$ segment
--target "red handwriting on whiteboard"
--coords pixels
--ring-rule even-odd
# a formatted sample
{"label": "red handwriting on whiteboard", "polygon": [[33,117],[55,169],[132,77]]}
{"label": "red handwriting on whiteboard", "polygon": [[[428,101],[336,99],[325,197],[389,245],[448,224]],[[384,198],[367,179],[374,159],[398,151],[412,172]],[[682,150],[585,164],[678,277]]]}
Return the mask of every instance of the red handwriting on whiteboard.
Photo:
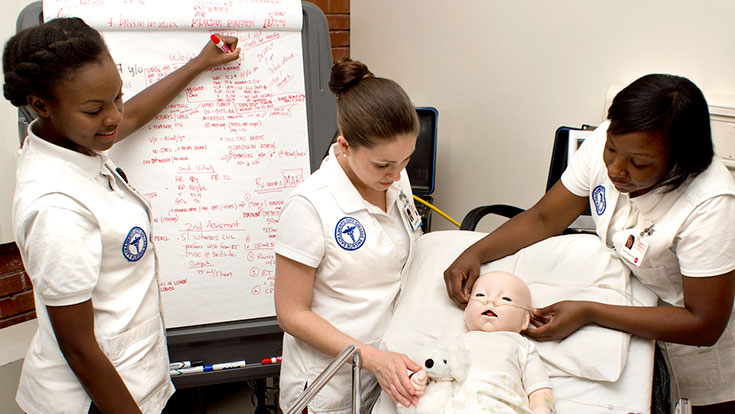
{"label": "red handwriting on whiteboard", "polygon": [[246,50],[254,48],[267,43],[275,41],[281,38],[283,34],[276,32],[245,32],[239,39],[239,43],[238,43],[242,50]]}
{"label": "red handwriting on whiteboard", "polygon": [[264,29],[272,27],[286,27],[286,21],[285,12],[281,11],[276,11],[268,14],[268,15],[263,24]]}
{"label": "red handwriting on whiteboard", "polygon": [[282,171],[283,181],[284,187],[295,187],[304,181],[303,169],[284,169]]}
{"label": "red handwriting on whiteboard", "polygon": [[[261,296],[273,294],[275,259],[273,243],[277,233],[279,215],[287,194],[308,176],[308,146],[298,130],[285,135],[300,136],[303,141],[290,141],[277,134],[294,118],[305,117],[305,95],[295,82],[301,79],[292,67],[302,65],[297,53],[280,51],[273,42],[290,36],[277,33],[231,31],[239,40],[238,45],[248,52],[247,57],[222,67],[213,68],[184,89],[173,102],[144,127],[143,156],[136,159],[148,176],[163,181],[154,190],[145,190],[153,204],[154,240],[181,269],[175,276],[186,283],[161,285],[161,291],[167,295],[177,289],[191,289],[203,280],[227,278],[246,278],[245,292]],[[165,77],[199,52],[172,48],[161,52],[161,63],[147,65],[142,61],[119,61],[118,68],[125,83],[147,86]],[[203,25],[220,16],[211,11],[215,4],[228,2],[196,2],[202,7],[200,21]],[[147,24],[146,20],[137,20],[134,15],[129,24]],[[277,24],[277,14],[271,24]]]}
{"label": "red handwriting on whiteboard", "polygon": [[160,292],[173,291],[177,288],[176,287],[182,286],[187,284],[188,280],[187,278],[183,278],[181,279],[173,280],[165,282],[160,282],[159,285]]}

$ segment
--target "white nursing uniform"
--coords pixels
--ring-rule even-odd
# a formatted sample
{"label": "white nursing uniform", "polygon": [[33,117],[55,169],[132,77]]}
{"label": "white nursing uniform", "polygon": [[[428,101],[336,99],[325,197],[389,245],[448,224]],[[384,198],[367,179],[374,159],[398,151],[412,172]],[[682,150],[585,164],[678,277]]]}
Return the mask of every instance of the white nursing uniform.
{"label": "white nursing uniform", "polygon": [[74,305],[92,299],[95,336],[100,347],[116,369],[143,413],[160,413],[174,390],[168,371],[168,356],[159,299],[157,259],[151,239],[150,211],[147,202],[115,172],[115,167],[104,154],[87,156],[49,143],[34,135],[32,122],[19,160],[13,211],[14,232],[26,270],[33,284],[36,309],[39,327],[31,343],[24,362],[16,399],[22,409],[31,414],[64,413],[88,413],[91,400],[61,353],[45,307]]}
{"label": "white nursing uniform", "polygon": [[[311,310],[341,331],[367,344],[378,346],[393,314],[393,306],[401,285],[401,273],[415,239],[421,235],[421,229],[412,230],[403,208],[405,203],[413,203],[411,188],[405,170],[401,172],[401,178],[387,189],[387,213],[363,199],[340,166],[332,149],[320,168],[292,192],[281,211],[275,249],[277,254],[316,269],[312,298]],[[285,409],[293,404],[303,390],[334,359],[286,333],[283,342],[283,356],[280,379],[280,405]],[[351,371],[348,363],[308,405],[309,413],[349,413],[350,407]],[[362,370],[363,390],[374,388],[377,382],[369,372]]]}
{"label": "white nursing uniform", "polygon": [[[562,182],[567,189],[579,196],[589,197],[592,215],[598,236],[616,250],[623,261],[640,281],[655,292],[663,303],[674,306],[684,306],[681,274],[690,277],[704,277],[720,275],[735,269],[735,183],[728,171],[716,157],[708,168],[673,191],[666,193],[655,190],[631,199],[628,194],[618,192],[609,179],[603,159],[603,153],[609,122],[605,122],[587,138],[562,176]],[[731,315],[727,328],[714,346],[700,347],[666,343],[665,345],[674,378],[671,391],[691,400],[695,406],[735,400],[735,387],[731,381],[735,376],[735,320]]]}

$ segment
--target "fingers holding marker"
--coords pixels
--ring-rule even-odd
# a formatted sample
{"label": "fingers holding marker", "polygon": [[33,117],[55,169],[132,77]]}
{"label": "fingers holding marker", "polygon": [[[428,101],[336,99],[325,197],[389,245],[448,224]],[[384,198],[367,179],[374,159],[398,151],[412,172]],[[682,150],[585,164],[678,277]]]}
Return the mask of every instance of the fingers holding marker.
{"label": "fingers holding marker", "polygon": [[[221,35],[214,33],[210,35],[210,40],[212,44],[216,49],[212,48],[215,55],[210,55],[210,59],[215,59],[218,63],[216,64],[224,64],[239,59],[241,50],[237,48],[238,38],[231,36]],[[205,49],[210,47],[208,44]]]}
{"label": "fingers holding marker", "polygon": [[211,41],[224,53],[232,53],[232,51],[228,45],[221,39],[219,38],[217,34],[212,34],[210,37]]}

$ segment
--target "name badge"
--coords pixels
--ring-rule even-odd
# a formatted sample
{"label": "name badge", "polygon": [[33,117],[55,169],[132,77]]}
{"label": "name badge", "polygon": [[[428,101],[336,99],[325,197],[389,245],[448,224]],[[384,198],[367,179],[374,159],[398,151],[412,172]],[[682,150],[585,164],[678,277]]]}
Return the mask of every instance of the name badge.
{"label": "name badge", "polygon": [[403,209],[404,212],[405,213],[412,230],[417,230],[422,224],[422,219],[416,208],[414,204],[409,202],[408,197],[404,193],[400,193],[400,200],[404,202]]}
{"label": "name badge", "polygon": [[620,248],[619,252],[620,256],[637,267],[639,267],[644,258],[649,245],[649,243],[640,235],[630,234],[626,240],[625,244]]}

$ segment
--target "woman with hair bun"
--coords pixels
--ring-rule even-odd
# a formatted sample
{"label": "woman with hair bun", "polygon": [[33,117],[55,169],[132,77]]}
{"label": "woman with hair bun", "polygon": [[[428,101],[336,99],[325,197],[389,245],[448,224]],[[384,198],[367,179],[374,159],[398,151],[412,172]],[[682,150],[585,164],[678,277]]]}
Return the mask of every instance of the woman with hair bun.
{"label": "woman with hair bun", "polygon": [[[414,150],[419,129],[417,113],[408,96],[395,81],[374,76],[363,63],[347,59],[333,65],[329,84],[337,99],[337,116],[339,135],[320,168],[292,192],[281,211],[275,247],[276,257],[275,302],[279,324],[285,330],[280,381],[280,403],[284,409],[292,405],[307,385],[348,345],[357,344],[360,348],[363,368],[370,372],[363,375],[363,409],[367,410],[381,388],[396,402],[408,406],[418,402],[406,370],[416,371],[421,368],[405,355],[381,350],[379,344],[392,316],[393,305],[401,285],[401,273],[415,240],[422,234],[405,168]],[[351,370],[346,365],[309,404],[305,413],[347,413],[350,409]]]}

